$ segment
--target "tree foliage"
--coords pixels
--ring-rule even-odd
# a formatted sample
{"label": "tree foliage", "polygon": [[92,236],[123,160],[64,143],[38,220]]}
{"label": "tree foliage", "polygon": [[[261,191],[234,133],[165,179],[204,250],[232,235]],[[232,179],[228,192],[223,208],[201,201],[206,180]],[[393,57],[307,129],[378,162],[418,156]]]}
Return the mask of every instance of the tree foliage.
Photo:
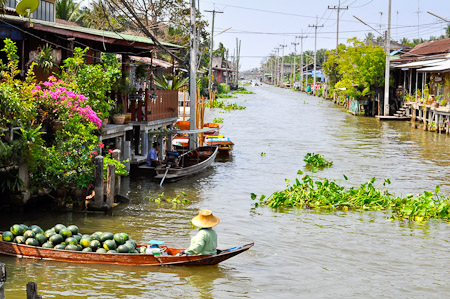
{"label": "tree foliage", "polygon": [[355,38],[348,40],[348,46],[341,44],[335,49],[328,52],[328,59],[324,65],[324,70],[326,74],[330,79],[331,88],[342,89],[344,94],[357,98],[374,95],[378,89],[384,85],[385,54],[382,48],[366,45]]}

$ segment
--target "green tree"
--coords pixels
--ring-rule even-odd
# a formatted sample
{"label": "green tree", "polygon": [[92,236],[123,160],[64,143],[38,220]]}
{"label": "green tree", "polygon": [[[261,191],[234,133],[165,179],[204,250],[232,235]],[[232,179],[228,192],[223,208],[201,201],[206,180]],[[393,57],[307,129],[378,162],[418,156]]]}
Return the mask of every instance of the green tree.
{"label": "green tree", "polygon": [[375,47],[366,45],[355,38],[348,40],[348,46],[343,45],[339,45],[337,49],[332,51],[328,52],[328,59],[324,66],[325,74],[337,82],[331,87],[344,89],[343,93],[356,98],[365,97],[372,98],[380,89],[384,84],[385,53],[381,47]]}
{"label": "green tree", "polygon": [[56,14],[56,18],[74,22],[76,22],[78,17],[79,17],[79,7],[81,2],[77,2],[76,0],[57,0],[56,3],[55,8]]}

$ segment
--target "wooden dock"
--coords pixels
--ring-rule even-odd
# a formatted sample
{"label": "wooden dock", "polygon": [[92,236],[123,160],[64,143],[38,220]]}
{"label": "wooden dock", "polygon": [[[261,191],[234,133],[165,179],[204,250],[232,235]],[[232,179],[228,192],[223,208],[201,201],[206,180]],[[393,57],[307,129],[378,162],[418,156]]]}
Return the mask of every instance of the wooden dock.
{"label": "wooden dock", "polygon": [[445,106],[443,107],[438,107],[416,102],[411,103],[406,103],[404,107],[407,107],[407,113],[411,118],[412,123],[415,128],[419,128],[428,131],[433,131],[437,133],[441,133],[450,134],[450,107]]}

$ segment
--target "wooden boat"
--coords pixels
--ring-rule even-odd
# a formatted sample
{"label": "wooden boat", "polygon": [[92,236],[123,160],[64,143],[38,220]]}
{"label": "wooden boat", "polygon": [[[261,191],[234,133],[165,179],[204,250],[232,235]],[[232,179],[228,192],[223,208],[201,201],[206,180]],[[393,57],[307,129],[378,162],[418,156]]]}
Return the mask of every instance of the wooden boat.
{"label": "wooden boat", "polygon": [[194,150],[186,152],[180,155],[177,159],[176,163],[171,163],[167,166],[154,169],[157,173],[153,180],[162,180],[164,177],[164,181],[175,181],[183,178],[189,176],[193,175],[200,172],[212,164],[214,161],[218,152],[218,146],[203,146]]}
{"label": "wooden boat", "polygon": [[228,153],[233,149],[234,143],[229,139],[231,138],[226,137],[223,135],[207,135],[209,136],[205,136],[205,143],[208,145],[213,145],[218,146],[219,150],[219,152],[224,152]]}
{"label": "wooden boat", "polygon": [[125,253],[102,253],[75,251],[45,248],[14,243],[10,242],[0,241],[0,254],[15,256],[21,258],[28,258],[66,262],[81,263],[133,265],[146,266],[181,266],[214,265],[239,254],[251,248],[254,244],[252,243],[224,250],[219,250],[216,255],[177,256],[175,255],[184,249],[159,246],[167,255],[160,255],[133,253],[129,254]]}

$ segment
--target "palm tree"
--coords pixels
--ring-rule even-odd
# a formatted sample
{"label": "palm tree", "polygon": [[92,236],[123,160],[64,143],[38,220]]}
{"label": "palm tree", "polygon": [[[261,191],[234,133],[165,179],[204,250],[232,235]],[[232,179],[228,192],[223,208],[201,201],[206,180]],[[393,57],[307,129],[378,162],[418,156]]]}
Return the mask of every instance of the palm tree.
{"label": "palm tree", "polygon": [[364,40],[365,44],[368,45],[373,44],[375,40],[374,34],[370,32],[366,35],[366,36]]}
{"label": "palm tree", "polygon": [[78,13],[81,2],[79,3],[75,0],[57,0],[55,10],[56,8],[56,18],[65,20],[70,21],[76,22],[79,15]]}
{"label": "palm tree", "polygon": [[446,37],[446,38],[450,38],[450,24],[448,24],[446,30],[446,35],[445,33]]}

